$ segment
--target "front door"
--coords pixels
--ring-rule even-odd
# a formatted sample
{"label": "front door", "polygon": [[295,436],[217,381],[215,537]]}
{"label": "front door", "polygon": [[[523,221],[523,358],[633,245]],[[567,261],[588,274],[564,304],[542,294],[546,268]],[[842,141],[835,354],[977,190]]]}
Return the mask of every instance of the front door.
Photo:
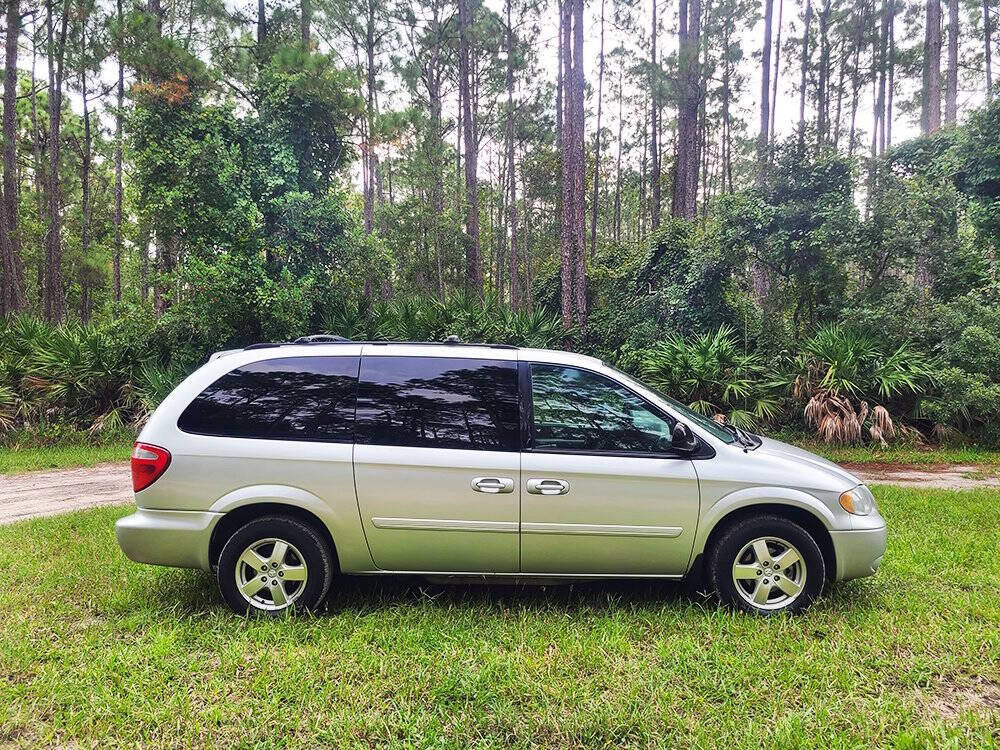
{"label": "front door", "polygon": [[684,574],[690,558],[699,514],[699,487],[692,462],[672,452],[670,437],[674,420],[624,386],[599,373],[564,365],[529,364],[525,387],[531,390],[530,435],[522,457],[521,568],[525,573],[656,575]]}
{"label": "front door", "polygon": [[388,356],[369,353],[367,347],[361,363],[357,408],[354,472],[361,521],[373,559],[381,570],[443,572],[506,573],[517,572],[520,487],[519,422],[516,351],[496,350],[493,360],[434,356]]}

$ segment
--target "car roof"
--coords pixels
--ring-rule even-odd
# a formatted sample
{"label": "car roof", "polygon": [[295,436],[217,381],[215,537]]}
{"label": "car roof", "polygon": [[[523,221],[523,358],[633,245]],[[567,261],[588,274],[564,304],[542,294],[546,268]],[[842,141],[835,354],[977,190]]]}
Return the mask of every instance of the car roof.
{"label": "car roof", "polygon": [[349,351],[356,356],[359,346],[362,356],[413,356],[532,361],[557,364],[569,364],[588,367],[600,367],[604,364],[600,359],[586,355],[560,350],[520,347],[503,344],[486,344],[451,341],[443,343],[432,342],[352,341],[346,340],[334,341],[298,341],[283,343],[264,343],[251,345],[242,349],[222,350],[211,355],[210,361],[235,354],[256,351],[261,355],[253,359],[267,359],[292,356],[328,355]]}

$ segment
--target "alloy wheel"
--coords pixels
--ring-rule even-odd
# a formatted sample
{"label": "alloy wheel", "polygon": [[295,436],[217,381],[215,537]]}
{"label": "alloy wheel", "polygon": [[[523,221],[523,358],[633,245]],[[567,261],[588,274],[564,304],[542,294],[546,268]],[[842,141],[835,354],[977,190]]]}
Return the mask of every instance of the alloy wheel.
{"label": "alloy wheel", "polygon": [[732,575],[736,590],[745,601],[758,609],[775,610],[787,607],[799,597],[805,588],[807,570],[803,557],[797,548],[786,540],[776,537],[768,536],[754,539],[745,545],[736,556],[732,568]]}
{"label": "alloy wheel", "polygon": [[249,545],[238,558],[235,571],[237,588],[251,606],[261,610],[276,611],[290,607],[301,595],[305,589],[308,578],[308,570],[302,555],[295,546],[280,538],[269,538],[256,541]]}

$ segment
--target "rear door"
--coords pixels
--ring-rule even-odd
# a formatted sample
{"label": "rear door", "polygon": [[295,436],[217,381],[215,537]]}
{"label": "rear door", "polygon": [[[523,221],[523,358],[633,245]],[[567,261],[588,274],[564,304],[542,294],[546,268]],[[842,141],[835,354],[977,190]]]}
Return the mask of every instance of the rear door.
{"label": "rear door", "polygon": [[483,358],[428,356],[418,347],[398,347],[383,354],[367,347],[362,358],[357,406],[354,472],[361,520],[374,562],[382,570],[445,572],[517,572],[519,564],[518,538],[520,499],[519,408],[516,351],[483,349]]}
{"label": "rear door", "polygon": [[683,574],[689,561],[699,512],[699,487],[692,462],[672,451],[671,432],[675,420],[623,385],[602,374],[573,366],[522,363],[522,383],[529,396],[528,437],[522,459],[522,571],[528,573],[665,575]]}

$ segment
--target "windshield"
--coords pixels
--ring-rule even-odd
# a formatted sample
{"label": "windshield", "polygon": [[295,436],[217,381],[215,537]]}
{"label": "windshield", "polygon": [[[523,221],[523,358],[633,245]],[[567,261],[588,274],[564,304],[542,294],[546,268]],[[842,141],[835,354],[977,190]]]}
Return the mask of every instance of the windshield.
{"label": "windshield", "polygon": [[644,388],[654,393],[669,404],[686,418],[711,434],[718,439],[728,444],[733,444],[736,440],[735,435],[725,429],[715,421],[700,414],[682,403],[647,384],[640,382],[618,369],[609,366],[618,376],[628,384],[634,387]]}

